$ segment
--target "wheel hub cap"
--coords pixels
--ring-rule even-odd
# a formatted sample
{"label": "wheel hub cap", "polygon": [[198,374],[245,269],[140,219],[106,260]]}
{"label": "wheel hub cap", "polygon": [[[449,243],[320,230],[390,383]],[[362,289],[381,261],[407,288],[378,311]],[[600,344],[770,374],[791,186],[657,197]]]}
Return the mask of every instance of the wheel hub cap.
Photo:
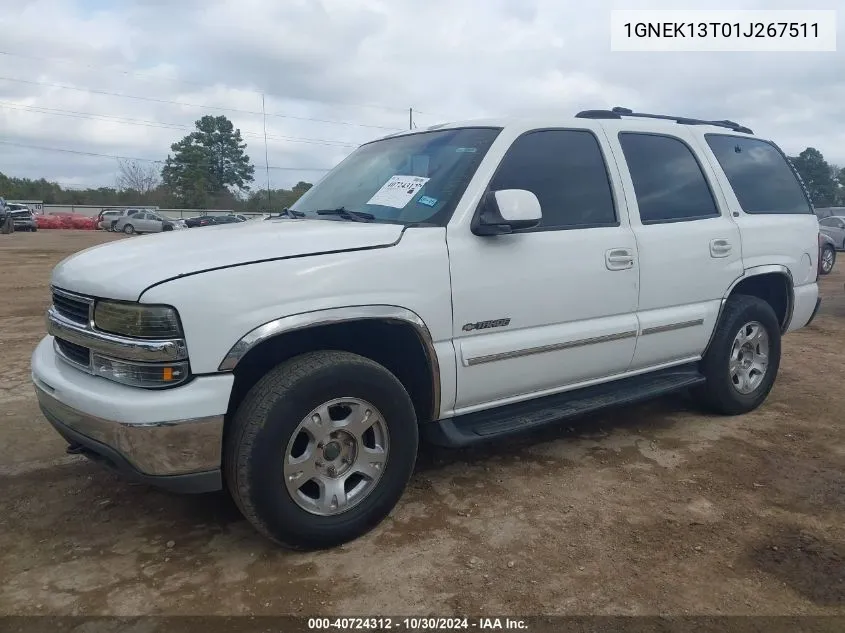
{"label": "wheel hub cap", "polygon": [[763,381],[768,370],[769,356],[769,336],[762,324],[756,321],[751,321],[742,326],[736,335],[731,349],[730,362],[730,378],[734,387],[739,393],[748,394],[757,389]]}
{"label": "wheel hub cap", "polygon": [[299,507],[313,514],[329,516],[349,510],[371,493],[382,476],[388,453],[389,437],[386,423],[380,412],[371,404],[361,399],[348,397],[331,400],[319,406],[301,421],[291,437],[285,452],[283,470],[285,484],[288,492]]}
{"label": "wheel hub cap", "polygon": [[332,442],[327,445],[323,452],[324,458],[328,461],[333,461],[338,458],[341,452],[340,445],[336,442]]}

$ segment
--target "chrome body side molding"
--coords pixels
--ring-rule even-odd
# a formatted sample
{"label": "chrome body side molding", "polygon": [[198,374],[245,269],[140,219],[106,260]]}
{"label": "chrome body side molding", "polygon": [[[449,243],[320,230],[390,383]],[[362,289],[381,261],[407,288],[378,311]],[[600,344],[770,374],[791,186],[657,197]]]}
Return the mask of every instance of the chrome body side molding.
{"label": "chrome body side molding", "polygon": [[567,349],[636,337],[638,331],[633,330],[624,332],[565,342],[551,344],[504,352],[467,358],[465,360],[466,365],[470,366],[542,353]]}
{"label": "chrome body side molding", "polygon": [[642,329],[639,335],[648,335],[666,332],[703,325],[705,319],[698,319],[652,327]]}

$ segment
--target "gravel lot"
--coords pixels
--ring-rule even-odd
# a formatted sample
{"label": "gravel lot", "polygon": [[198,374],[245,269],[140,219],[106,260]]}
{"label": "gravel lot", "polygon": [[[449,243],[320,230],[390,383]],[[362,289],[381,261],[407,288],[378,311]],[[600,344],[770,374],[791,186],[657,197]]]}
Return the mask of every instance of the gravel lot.
{"label": "gravel lot", "polygon": [[83,459],[65,455],[65,445],[39,413],[29,378],[30,353],[43,333],[50,270],[62,258],[78,250],[123,236],[81,231],[44,231],[0,236],[0,530],[0,614],[109,615],[174,614],[457,614],[845,614],[845,363],[845,254],[821,284],[825,303],[813,326],[785,338],[780,376],[767,404],[751,415],[733,418],[703,416],[679,396],[598,416],[495,446],[461,451],[425,448],[407,493],[389,519],[370,535],[333,551],[297,555],[276,548],[253,532],[224,494],[182,497],[127,483]]}

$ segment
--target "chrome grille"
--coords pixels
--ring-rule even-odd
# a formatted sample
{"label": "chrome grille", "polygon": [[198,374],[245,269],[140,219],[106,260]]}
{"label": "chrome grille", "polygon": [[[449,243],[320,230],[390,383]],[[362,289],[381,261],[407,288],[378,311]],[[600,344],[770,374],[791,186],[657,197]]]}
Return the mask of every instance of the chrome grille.
{"label": "chrome grille", "polygon": [[91,301],[81,297],[77,297],[57,290],[53,290],[52,298],[55,309],[60,315],[74,322],[85,325],[89,323],[89,309],[91,305]]}
{"label": "chrome grille", "polygon": [[60,352],[66,359],[83,366],[88,367],[90,364],[90,350],[87,348],[62,339],[55,339]]}

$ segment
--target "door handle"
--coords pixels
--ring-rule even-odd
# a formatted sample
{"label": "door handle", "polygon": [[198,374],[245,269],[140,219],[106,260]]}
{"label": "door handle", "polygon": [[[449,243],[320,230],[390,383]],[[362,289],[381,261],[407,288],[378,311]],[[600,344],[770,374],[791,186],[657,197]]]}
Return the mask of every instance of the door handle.
{"label": "door handle", "polygon": [[632,250],[627,248],[616,248],[606,251],[606,267],[610,270],[625,270],[631,268],[634,262],[634,258]]}
{"label": "door handle", "polygon": [[732,246],[727,239],[719,238],[710,241],[710,251],[711,257],[718,258],[728,256],[732,250]]}

